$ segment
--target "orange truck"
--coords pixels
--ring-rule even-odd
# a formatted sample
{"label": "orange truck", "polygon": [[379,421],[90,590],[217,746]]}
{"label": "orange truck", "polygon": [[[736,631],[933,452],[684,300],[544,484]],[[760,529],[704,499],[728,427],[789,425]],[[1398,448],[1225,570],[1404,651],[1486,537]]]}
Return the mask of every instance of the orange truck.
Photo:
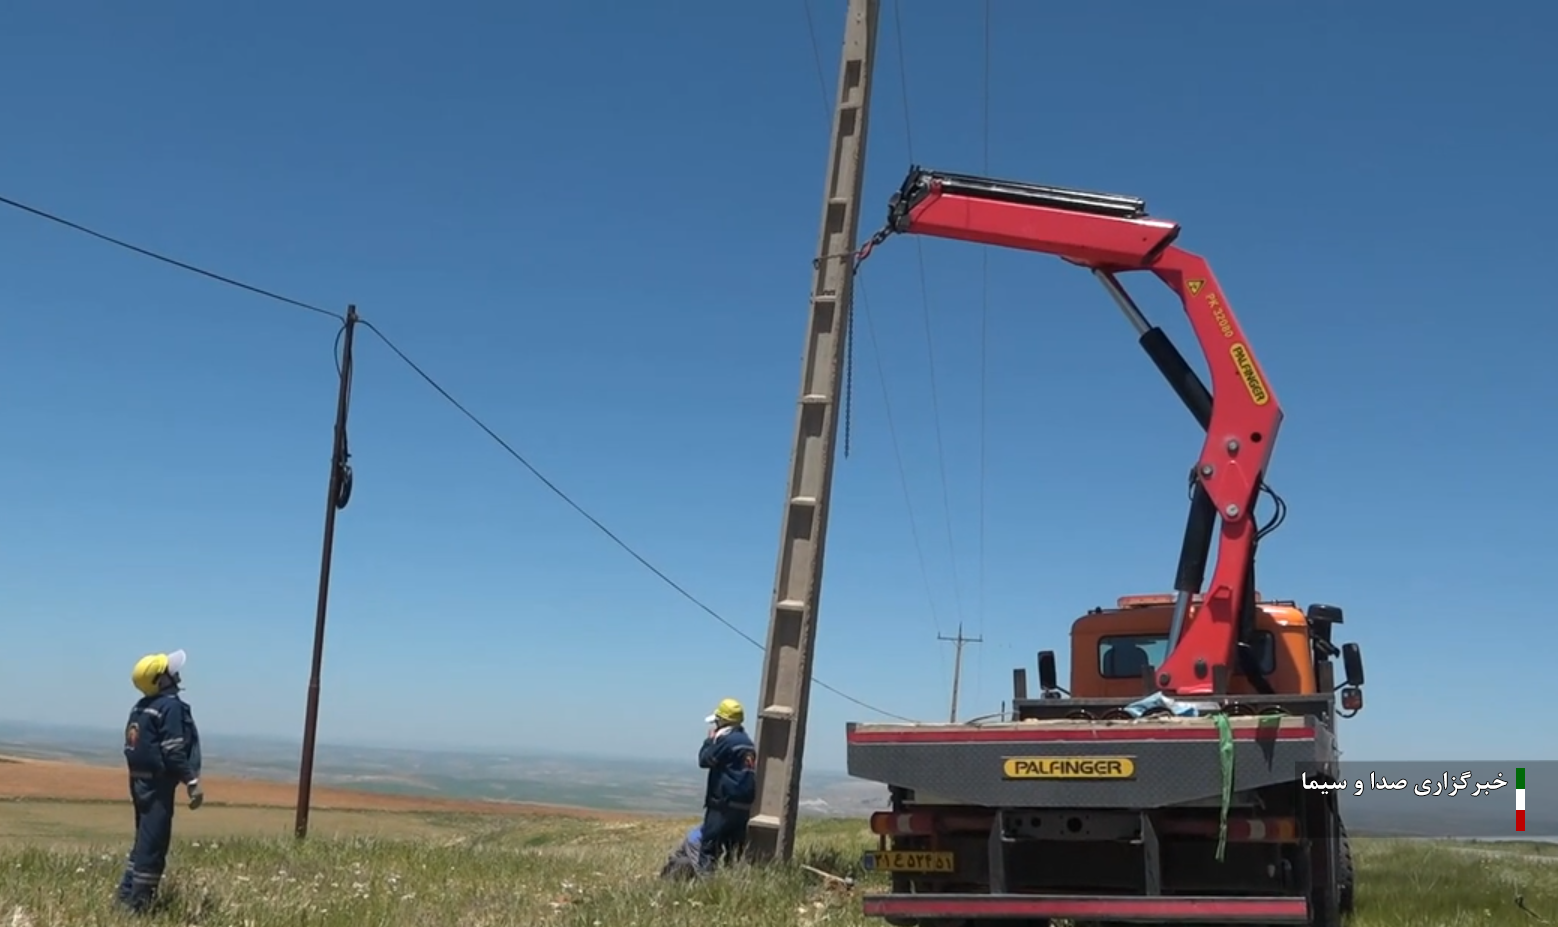
{"label": "orange truck", "polygon": [[[1174,245],[1180,226],[1149,216],[1136,198],[914,169],[893,199],[885,234],[925,234],[1057,255],[1094,273],[1136,330],[1139,342],[1207,434],[1191,473],[1191,500],[1172,594],[1127,597],[1076,619],[1071,629],[1069,689],[1060,687],[1054,651],[1038,653],[1038,697],[1029,698],[1026,669],[1015,670],[1012,709],[995,722],[954,724],[850,724],[847,731],[848,773],[889,786],[891,806],[870,819],[880,845],[865,857],[865,867],[890,873],[890,891],[864,897],[864,912],[896,925],[1101,923],[1206,923],[1339,925],[1352,908],[1353,878],[1350,849],[1334,791],[1321,787],[1338,773],[1337,720],[1362,710],[1363,664],[1358,645],[1332,643],[1344,612],[1335,606],[1266,600],[1255,590],[1255,554],[1260,540],[1280,523],[1286,507],[1263,479],[1283,413],[1207,261]],[[1149,325],[1118,279],[1130,271],[1147,271],[1177,292],[1208,359],[1209,390],[1159,328]],[[1258,525],[1253,509],[1262,494],[1273,501],[1273,517]],[[1209,584],[1204,581],[1214,539],[1218,554]]]}

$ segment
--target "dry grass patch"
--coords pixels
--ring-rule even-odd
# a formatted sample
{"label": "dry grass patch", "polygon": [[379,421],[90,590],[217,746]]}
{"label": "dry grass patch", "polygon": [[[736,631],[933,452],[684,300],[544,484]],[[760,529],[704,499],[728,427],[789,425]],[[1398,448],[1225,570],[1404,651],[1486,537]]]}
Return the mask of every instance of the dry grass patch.
{"label": "dry grass patch", "polygon": [[[164,908],[150,919],[154,924],[249,927],[378,925],[494,927],[708,927],[713,923],[745,927],[883,927],[859,915],[858,895],[829,888],[813,875],[794,867],[737,868],[701,884],[668,884],[656,879],[660,865],[691,822],[655,820],[596,822],[568,818],[408,814],[315,815],[315,835],[301,845],[286,836],[291,817],[208,816],[181,812]],[[1360,841],[1357,927],[1527,926],[1538,923],[1513,905],[1517,891],[1538,914],[1558,923],[1558,855],[1524,846],[1464,846],[1397,841]],[[0,843],[0,925],[55,927],[124,923],[110,904],[129,834],[126,820],[117,833],[84,832],[62,803],[29,810],[33,829],[44,830],[45,810],[64,813],[55,827],[64,834]],[[860,853],[874,843],[862,822],[805,822],[797,853],[820,868],[861,879],[867,891],[881,888],[857,869]],[[6,833],[17,818],[0,818]]]}

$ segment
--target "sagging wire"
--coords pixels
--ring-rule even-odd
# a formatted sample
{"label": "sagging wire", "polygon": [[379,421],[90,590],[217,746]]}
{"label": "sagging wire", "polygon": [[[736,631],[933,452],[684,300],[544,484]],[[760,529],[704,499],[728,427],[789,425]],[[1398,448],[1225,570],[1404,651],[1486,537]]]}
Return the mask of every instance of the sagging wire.
{"label": "sagging wire", "polygon": [[[978,473],[977,579],[976,583],[978,636],[983,638],[985,629],[987,582],[986,544],[987,540],[988,380],[989,311],[990,301],[989,270],[990,248],[981,248],[981,286],[979,372],[979,450]],[[983,0],[982,132],[982,171],[985,176],[990,176],[991,116],[992,0]],[[978,659],[975,684],[975,699],[982,695],[985,651],[981,648]]]}
{"label": "sagging wire", "polygon": [[[937,465],[952,582],[952,593],[955,610],[960,626],[964,618],[961,594],[960,574],[953,527],[940,403],[940,394],[937,374],[935,342],[931,321],[931,310],[923,238],[915,236],[914,243],[926,347],[927,367],[931,398],[933,428],[937,453]],[[901,0],[893,0],[894,31],[907,154],[911,163],[916,163],[907,75],[906,54],[903,25],[904,19]]]}
{"label": "sagging wire", "polygon": [[[358,318],[357,323],[365,327],[428,385],[525,468],[548,489],[671,589],[741,638],[761,650],[766,649],[761,641],[749,634],[678,583],[615,533],[548,478],[526,458],[429,374],[371,321]],[[347,378],[348,402],[350,398],[352,366],[343,359],[342,344],[349,321],[347,315],[326,309],[178,260],[0,195],[0,203],[82,233],[118,247],[215,281],[279,302],[339,320],[342,324],[335,341],[335,363],[338,374]],[[867,711],[895,720],[914,723],[914,719],[887,711],[853,696],[814,676],[813,684]],[[347,467],[341,474],[343,489],[334,501],[337,509],[344,508],[350,498],[351,473]]]}
{"label": "sagging wire", "polygon": [[[886,379],[881,347],[877,338],[868,290],[864,279],[856,279],[857,268],[895,231],[889,226],[884,226],[869,238],[866,243],[848,255],[826,255],[830,258],[848,257],[853,261],[852,277],[858,302],[854,301],[849,322],[849,336],[854,334],[854,308],[858,307],[868,343],[883,404],[883,417],[905,507],[908,531],[927,604],[927,615],[937,636],[941,635],[938,612],[905,465],[894,414],[892,398]],[[802,0],[801,7],[805,18],[806,32],[819,93],[820,110],[824,124],[832,123],[833,110],[810,0]],[[847,345],[850,372],[853,368],[853,348]],[[821,267],[819,259],[812,262],[813,271]],[[945,682],[946,666],[939,664]]]}
{"label": "sagging wire", "polygon": [[844,362],[844,428],[843,455],[845,459],[849,458],[851,450],[854,355],[854,327],[852,318],[847,318],[845,322],[846,352]]}
{"label": "sagging wire", "polygon": [[0,203],[79,232],[137,254],[213,280],[240,289],[298,308],[345,322],[345,316],[340,313],[282,295],[276,292],[248,284],[227,276],[213,272],[114,237],[46,211],[0,195]]}
{"label": "sagging wire", "polygon": [[[844,361],[845,384],[844,389],[844,429],[843,456],[849,459],[852,442],[852,414],[854,351],[854,332],[853,319],[848,319],[845,324],[846,355]],[[865,244],[851,252],[826,255],[830,258],[848,258],[851,264],[850,273],[852,277],[858,274],[860,264],[869,258],[874,249],[894,233],[891,226],[885,226],[869,238]],[[822,258],[813,258],[812,265],[814,270],[820,269]]]}

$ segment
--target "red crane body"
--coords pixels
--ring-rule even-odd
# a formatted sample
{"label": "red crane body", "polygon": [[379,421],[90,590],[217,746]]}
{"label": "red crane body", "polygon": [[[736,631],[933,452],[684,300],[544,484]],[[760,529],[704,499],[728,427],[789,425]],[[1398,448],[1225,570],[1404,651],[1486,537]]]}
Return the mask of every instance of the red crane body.
{"label": "red crane body", "polygon": [[[1253,562],[1257,537],[1253,510],[1283,417],[1282,410],[1216,277],[1205,259],[1173,244],[1181,229],[1177,223],[1146,216],[1144,202],[1132,198],[913,169],[890,206],[891,232],[924,235],[1050,254],[1093,271],[1137,328],[1145,348],[1204,427],[1207,436],[1193,474],[1205,496],[1200,517],[1194,507],[1182,554],[1176,624],[1163,665],[1155,668],[1153,681],[1159,690],[1189,695],[1219,692],[1222,678],[1236,659],[1242,608],[1253,607]],[[1129,271],[1149,271],[1178,295],[1207,361],[1212,383],[1210,394],[1159,329],[1150,327],[1115,278]],[[1216,566],[1205,593],[1199,587],[1212,528],[1210,508],[1218,521]],[[1197,521],[1204,522],[1199,543],[1194,538]]]}

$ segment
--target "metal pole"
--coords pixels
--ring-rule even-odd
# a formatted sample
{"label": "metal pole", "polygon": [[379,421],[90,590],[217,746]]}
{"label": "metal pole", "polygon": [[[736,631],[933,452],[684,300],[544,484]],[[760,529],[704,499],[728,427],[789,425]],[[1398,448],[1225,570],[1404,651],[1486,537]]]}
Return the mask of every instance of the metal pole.
{"label": "metal pole", "polygon": [[856,246],[879,0],[849,0],[843,45],[815,274],[811,285],[809,322],[803,355],[801,383],[763,669],[755,740],[757,747],[757,796],[750,819],[748,857],[754,861],[789,860],[793,854],[809,701],[837,429],[837,400],[842,388],[844,348],[849,331]]}
{"label": "metal pole", "polygon": [[359,318],[353,304],[347,310],[341,338],[340,379],[324,525],[310,676],[308,687],[296,811],[295,835],[302,840],[307,834],[315,753],[320,684],[336,517],[337,511],[345,506],[350,493],[350,469],[347,462],[347,422],[352,378],[354,331]]}

